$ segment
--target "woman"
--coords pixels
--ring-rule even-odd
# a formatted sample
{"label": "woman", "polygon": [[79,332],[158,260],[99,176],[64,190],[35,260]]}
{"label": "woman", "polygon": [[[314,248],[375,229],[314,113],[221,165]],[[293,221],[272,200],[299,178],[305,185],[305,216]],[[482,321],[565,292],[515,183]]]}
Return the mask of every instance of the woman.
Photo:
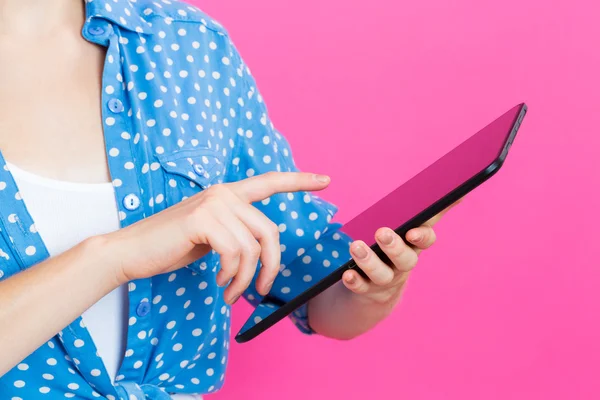
{"label": "woman", "polygon": [[[298,172],[285,139],[274,129],[252,76],[222,27],[194,7],[171,1],[80,0],[0,0],[0,163],[0,399],[76,398],[135,399],[184,399],[215,391],[222,385],[229,344],[230,305],[242,295],[255,306],[267,292],[285,300],[343,262],[339,254],[349,250],[369,280],[347,270],[341,283],[331,288],[294,314],[293,320],[302,331],[347,340],[368,331],[389,314],[399,300],[404,282],[417,260],[417,251],[428,247],[436,240],[431,224],[409,231],[410,248],[391,230],[382,226],[375,237],[394,265],[386,265],[362,242],[353,242],[330,221],[336,208],[308,192],[324,189],[330,181],[327,176]],[[272,285],[280,269],[284,278]]]}

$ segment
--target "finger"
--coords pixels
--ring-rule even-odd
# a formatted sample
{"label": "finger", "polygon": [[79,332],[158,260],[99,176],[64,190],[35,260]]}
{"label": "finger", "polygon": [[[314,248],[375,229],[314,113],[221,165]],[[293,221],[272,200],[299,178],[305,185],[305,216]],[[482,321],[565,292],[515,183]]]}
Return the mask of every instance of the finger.
{"label": "finger", "polygon": [[264,174],[259,175],[233,183],[229,183],[231,190],[243,201],[249,203],[263,200],[271,196],[276,193],[282,193],[304,191],[312,191],[321,190],[328,186],[330,179],[328,176],[309,173],[297,172],[269,172]]}
{"label": "finger", "polygon": [[217,216],[216,218],[230,231],[233,237],[238,241],[240,249],[240,258],[238,267],[235,271],[222,268],[217,277],[217,284],[222,286],[231,280],[224,292],[224,299],[229,304],[235,303],[251,283],[255,273],[261,251],[261,246],[243,221],[224,203],[220,203],[212,208]]}
{"label": "finger", "polygon": [[263,296],[268,293],[279,271],[281,259],[280,239],[278,226],[257,209],[251,205],[240,202],[234,207],[234,211],[237,216],[245,225],[251,233],[259,242],[261,249],[260,257],[261,263],[261,267],[256,284],[257,290]]}
{"label": "finger", "polygon": [[[256,265],[249,265],[251,260],[247,260],[248,254],[256,244],[256,240],[250,231],[246,226],[232,211],[225,202],[220,202],[212,205],[212,210],[215,217],[233,235],[239,244],[240,250],[240,258],[238,267],[234,270],[230,270],[222,268],[217,275],[216,280],[218,286],[223,286],[239,274],[242,269],[250,268],[250,278],[247,282],[247,285],[238,292],[232,289],[226,289],[226,294],[234,297],[244,291],[249,285],[256,269]],[[234,289],[236,289],[245,282],[243,279],[238,279]],[[247,278],[248,273],[242,275]]]}
{"label": "finger", "polygon": [[201,214],[197,218],[198,223],[193,224],[197,227],[201,225],[202,231],[199,235],[199,243],[206,243],[220,255],[221,271],[226,271],[225,276],[235,276],[240,266],[242,255],[242,248],[239,241],[231,232],[231,231],[211,214],[205,210],[200,210],[196,212]]}
{"label": "finger", "polygon": [[393,270],[389,267],[362,241],[354,241],[350,247],[352,256],[358,266],[367,276],[371,281],[377,285],[387,285],[392,282],[394,275]]}
{"label": "finger", "polygon": [[344,285],[350,290],[355,293],[359,294],[363,294],[369,291],[370,287],[370,283],[361,276],[360,274],[353,270],[348,270],[344,272],[342,279]]}
{"label": "finger", "polygon": [[391,228],[380,228],[376,233],[376,240],[382,250],[388,257],[398,271],[403,272],[407,272],[414,268],[418,260],[418,256],[416,252],[404,242],[400,236],[395,233]]}
{"label": "finger", "polygon": [[246,245],[243,249],[239,268],[237,273],[225,291],[224,294],[225,301],[229,304],[235,303],[241,295],[249,286],[255,273],[257,266],[261,250],[260,246],[255,239],[252,244]]}
{"label": "finger", "polygon": [[408,241],[419,249],[423,250],[428,248],[434,244],[436,240],[436,234],[433,228],[430,226],[423,225],[423,226],[416,228],[412,229],[406,233],[406,238]]}

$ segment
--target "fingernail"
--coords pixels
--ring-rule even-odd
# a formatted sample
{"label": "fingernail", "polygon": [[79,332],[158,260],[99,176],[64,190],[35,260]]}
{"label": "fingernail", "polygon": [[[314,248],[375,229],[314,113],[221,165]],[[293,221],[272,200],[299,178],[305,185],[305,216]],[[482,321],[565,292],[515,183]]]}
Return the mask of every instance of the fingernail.
{"label": "fingernail", "polygon": [[324,183],[328,183],[330,181],[330,177],[326,175],[322,175],[319,174],[315,175],[315,179],[320,182]]}
{"label": "fingernail", "polygon": [[224,272],[223,274],[221,270],[217,275],[216,280],[216,282],[217,286],[221,287],[225,286],[226,282],[225,280],[224,282]]}
{"label": "fingernail", "polygon": [[356,281],[356,277],[353,275],[352,274],[348,280],[347,278],[347,283],[351,285],[353,285]]}
{"label": "fingernail", "polygon": [[412,237],[411,242],[416,243],[414,242],[419,242],[422,238],[422,237],[421,233],[417,232],[416,232],[411,235]]}
{"label": "fingernail", "polygon": [[240,296],[239,294],[235,296],[230,300],[230,304],[234,304],[239,298]]}
{"label": "fingernail", "polygon": [[379,237],[380,242],[385,245],[390,245],[393,241],[394,238],[392,233],[388,230],[387,230],[383,232]]}
{"label": "fingernail", "polygon": [[360,259],[363,259],[367,257],[367,252],[363,245],[361,244],[355,246],[353,251],[356,256]]}
{"label": "fingernail", "polygon": [[268,282],[270,283],[266,284],[264,289],[267,294],[271,289],[273,284],[273,283],[274,282]]}

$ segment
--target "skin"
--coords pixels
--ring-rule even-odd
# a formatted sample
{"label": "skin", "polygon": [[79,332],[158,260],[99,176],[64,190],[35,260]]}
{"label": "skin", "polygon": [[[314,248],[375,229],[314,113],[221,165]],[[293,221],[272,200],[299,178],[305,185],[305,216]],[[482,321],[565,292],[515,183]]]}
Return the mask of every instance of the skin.
{"label": "skin", "polygon": [[[214,186],[164,211],[114,233],[90,238],[62,254],[39,264],[0,283],[0,377],[108,293],[131,280],[149,277],[181,268],[213,249],[221,255],[222,269],[216,279],[222,286],[231,280],[224,292],[226,301],[233,304],[249,285],[259,259],[264,265],[257,281],[258,292],[266,295],[278,273],[280,259],[278,227],[250,204],[280,192],[315,191],[327,188],[329,177],[310,173],[278,173],[274,172],[250,178],[239,182]],[[80,34],[84,12],[82,0],[0,0],[0,133],[0,146],[7,160],[28,170],[51,178],[76,182],[110,182],[107,164],[100,114],[101,80],[105,50],[84,40]],[[321,335],[336,339],[350,339],[368,331],[389,315],[399,301],[404,285],[422,250],[429,248],[436,240],[432,226],[440,219],[441,213],[424,225],[407,233],[410,246],[388,228],[379,229],[375,238],[394,265],[386,265],[361,241],[354,242],[351,247],[353,257],[370,278],[366,280],[353,271],[347,271],[340,282],[309,302],[309,318],[312,328]]]}

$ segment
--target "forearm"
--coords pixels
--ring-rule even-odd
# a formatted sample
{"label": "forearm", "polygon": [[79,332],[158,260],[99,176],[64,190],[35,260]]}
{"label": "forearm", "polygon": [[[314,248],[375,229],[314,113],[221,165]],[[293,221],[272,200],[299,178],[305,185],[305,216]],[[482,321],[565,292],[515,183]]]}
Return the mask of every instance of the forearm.
{"label": "forearm", "polygon": [[[370,330],[389,315],[400,300],[403,290],[390,291],[388,295],[383,293],[375,299],[356,294],[346,288],[341,281],[336,284],[316,297],[310,300],[308,304],[308,317],[311,328],[320,335],[339,340],[346,340],[354,338]],[[401,284],[403,288],[408,278],[408,273]]]}
{"label": "forearm", "polygon": [[116,277],[104,262],[102,255],[103,239],[96,238],[86,241],[61,255],[34,266],[0,283],[0,359],[0,377],[49,339],[72,322],[89,307],[118,286]]}

